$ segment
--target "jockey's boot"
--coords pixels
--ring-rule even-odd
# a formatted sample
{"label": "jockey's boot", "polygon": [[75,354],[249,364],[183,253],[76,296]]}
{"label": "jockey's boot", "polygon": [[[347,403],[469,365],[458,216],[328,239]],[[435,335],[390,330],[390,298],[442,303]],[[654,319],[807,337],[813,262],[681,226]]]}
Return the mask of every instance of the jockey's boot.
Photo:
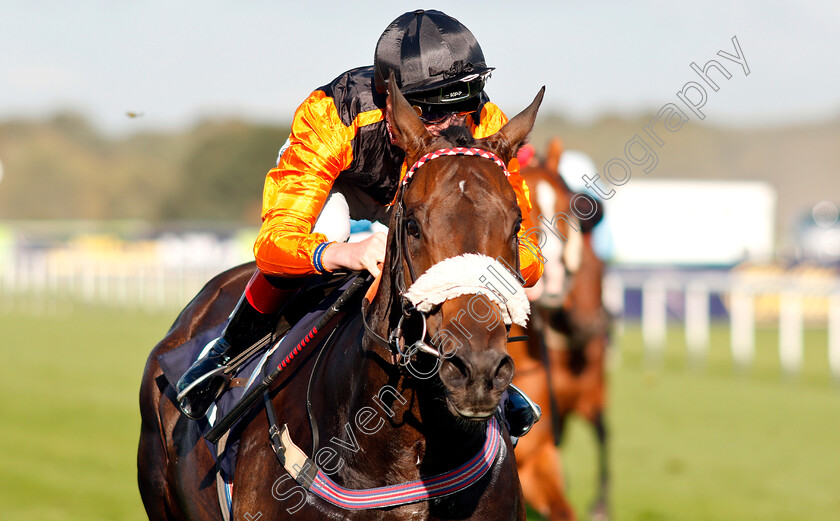
{"label": "jockey's boot", "polygon": [[503,413],[510,435],[515,446],[518,438],[528,433],[536,422],[540,419],[542,413],[539,405],[534,402],[518,388],[511,383],[507,390],[507,398],[504,403],[503,409]]}
{"label": "jockey's boot", "polygon": [[245,291],[233,311],[227,325],[220,336],[209,343],[209,349],[205,355],[193,363],[176,384],[177,400],[181,411],[190,419],[198,419],[204,416],[213,402],[224,389],[227,380],[224,371],[228,363],[272,332],[278,312],[296,292],[297,288],[283,290],[273,287],[262,273],[257,271],[248,284]]}

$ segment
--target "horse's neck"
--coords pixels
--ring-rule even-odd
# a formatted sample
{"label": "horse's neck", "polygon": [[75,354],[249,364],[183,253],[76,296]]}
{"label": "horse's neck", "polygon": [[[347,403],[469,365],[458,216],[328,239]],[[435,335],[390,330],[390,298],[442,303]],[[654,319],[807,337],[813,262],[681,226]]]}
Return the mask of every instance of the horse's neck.
{"label": "horse's neck", "polygon": [[[337,386],[332,392],[336,400],[329,419],[322,420],[328,434],[322,437],[322,447],[332,447],[344,463],[335,475],[351,488],[366,488],[407,481],[450,470],[478,452],[484,440],[484,429],[467,429],[446,411],[445,404],[438,395],[441,391],[435,381],[420,381],[407,377],[404,371],[393,365],[390,354],[367,338],[363,338],[361,320],[357,319],[348,326],[338,343],[351,346],[344,349],[334,349],[329,366],[337,371],[330,379],[330,385]],[[384,309],[371,305],[371,313],[385,313]],[[376,332],[387,339],[387,330],[380,330]]]}

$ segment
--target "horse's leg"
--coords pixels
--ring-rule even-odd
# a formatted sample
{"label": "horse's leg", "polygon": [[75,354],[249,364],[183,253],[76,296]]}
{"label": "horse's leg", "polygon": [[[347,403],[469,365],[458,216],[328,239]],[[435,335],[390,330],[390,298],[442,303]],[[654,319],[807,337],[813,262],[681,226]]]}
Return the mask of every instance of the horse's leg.
{"label": "horse's leg", "polygon": [[594,418],[592,423],[595,431],[598,444],[598,490],[596,498],[590,510],[593,521],[604,521],[609,519],[609,505],[608,501],[609,487],[609,471],[607,441],[607,429],[605,424],[603,411],[598,411]]}
{"label": "horse's leg", "polygon": [[588,420],[593,427],[597,442],[598,459],[597,494],[593,503],[590,508],[591,518],[595,521],[604,521],[609,519],[609,472],[607,439],[608,433],[605,419],[606,395],[605,360],[607,341],[606,337],[601,334],[591,339],[587,347],[589,363],[585,376],[586,384],[576,407],[579,413]]}
{"label": "horse's leg", "polygon": [[526,502],[550,521],[565,521],[574,520],[575,516],[572,508],[564,494],[563,472],[559,454],[552,443],[542,443],[520,469],[520,480],[522,484]]}
{"label": "horse's leg", "polygon": [[140,390],[141,431],[138,450],[138,487],[149,521],[171,521],[175,519],[170,509],[172,494],[167,480],[168,454],[163,439],[170,430],[162,418],[161,403],[162,393],[167,388],[155,357],[149,357]]}
{"label": "horse's leg", "polygon": [[151,521],[170,521],[192,519],[217,519],[220,515],[214,487],[208,470],[213,468],[212,457],[200,438],[196,435],[185,436],[191,425],[174,404],[174,390],[165,382],[157,356],[178,346],[195,335],[198,330],[222,322],[241,293],[245,283],[254,271],[254,264],[247,264],[227,271],[212,279],[178,317],[166,336],[150,353],[144,372],[140,392],[141,430],[138,451],[138,486],[147,515]]}
{"label": "horse's leg", "polygon": [[205,511],[211,511],[205,506],[209,503],[218,511],[218,505],[207,499],[207,492],[199,494],[197,485],[184,487],[186,483],[192,484],[196,479],[187,471],[188,479],[176,477],[188,466],[195,473],[212,466],[212,459],[200,465],[194,463],[196,452],[174,440],[180,439],[177,432],[185,427],[188,421],[173,404],[174,390],[169,386],[161,372],[155,356],[149,360],[141,387],[140,397],[141,419],[141,432],[138,450],[138,484],[142,500],[150,521],[181,521],[191,519],[216,519],[195,513],[196,506],[203,506]]}
{"label": "horse's leg", "polygon": [[148,517],[150,521],[168,521],[165,506],[165,466],[165,450],[162,443],[160,422],[157,413],[157,406],[159,395],[155,396],[152,390],[154,383],[145,378],[141,386],[141,432],[138,453],[138,484],[141,497]]}

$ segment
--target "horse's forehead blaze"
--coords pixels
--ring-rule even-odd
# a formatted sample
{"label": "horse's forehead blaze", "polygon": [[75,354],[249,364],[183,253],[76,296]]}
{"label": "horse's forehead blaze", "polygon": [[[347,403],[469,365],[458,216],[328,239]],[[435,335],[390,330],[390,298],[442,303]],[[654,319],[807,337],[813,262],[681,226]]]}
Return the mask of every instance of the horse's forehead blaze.
{"label": "horse's forehead blaze", "polygon": [[424,229],[423,248],[415,252],[417,268],[424,269],[441,260],[469,252],[508,257],[507,249],[512,243],[508,241],[510,228],[518,215],[518,207],[515,193],[498,165],[487,158],[471,156],[443,156],[431,160],[418,169],[406,187],[404,201],[406,214],[414,216]]}
{"label": "horse's forehead blaze", "polygon": [[417,172],[417,178],[410,183],[405,197],[407,204],[423,204],[427,206],[436,206],[461,205],[464,198],[473,198],[478,206],[488,206],[498,211],[509,205],[512,210],[517,204],[515,193],[496,164],[482,157],[442,157],[430,162]]}

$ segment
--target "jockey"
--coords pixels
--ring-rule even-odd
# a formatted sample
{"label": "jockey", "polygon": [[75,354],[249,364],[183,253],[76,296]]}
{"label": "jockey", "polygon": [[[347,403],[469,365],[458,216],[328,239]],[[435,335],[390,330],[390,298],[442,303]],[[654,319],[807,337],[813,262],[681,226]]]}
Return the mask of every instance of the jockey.
{"label": "jockey", "polygon": [[[406,167],[404,151],[393,144],[385,115],[387,78],[393,69],[399,88],[432,134],[453,125],[466,126],[477,139],[496,133],[508,119],[483,91],[492,68],[487,66],[482,50],[471,32],[455,19],[436,10],[419,10],[403,14],[390,24],[377,42],[373,65],[349,70],[315,91],[296,109],[289,138],[280,151],[277,166],[267,173],[263,197],[262,225],[254,249],[258,269],[248,284],[221,337],[211,342],[209,352],[189,369],[177,383],[178,400],[183,413],[194,420],[203,416],[222,388],[223,379],[211,375],[272,330],[277,313],[301,285],[304,277],[340,269],[366,270],[378,277],[385,254],[386,234],[379,232],[359,242],[348,242],[350,218],[388,223],[388,214]],[[524,398],[510,388],[507,421],[521,423],[511,428],[511,435],[523,435],[537,419]],[[543,273],[536,244],[526,248],[520,235],[520,270],[527,286],[533,285]],[[511,184],[522,212],[522,231],[530,229],[528,190],[514,159],[509,166]]]}

